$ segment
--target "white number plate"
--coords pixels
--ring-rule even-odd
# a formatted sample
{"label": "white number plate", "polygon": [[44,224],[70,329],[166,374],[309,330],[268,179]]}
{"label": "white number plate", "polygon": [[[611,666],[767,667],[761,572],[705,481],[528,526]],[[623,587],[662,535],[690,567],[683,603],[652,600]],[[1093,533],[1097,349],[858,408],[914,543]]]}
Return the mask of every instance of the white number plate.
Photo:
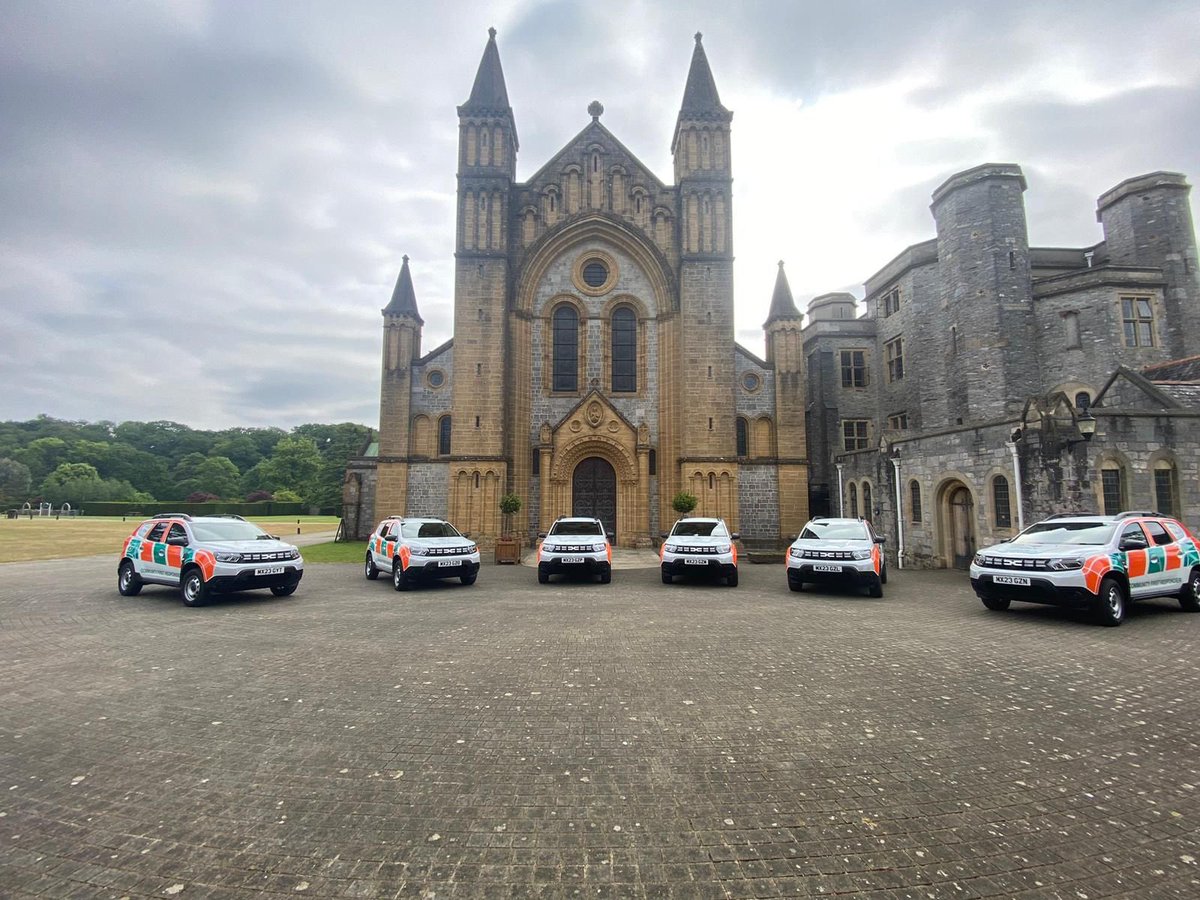
{"label": "white number plate", "polygon": [[824,572],[842,572],[842,566],[830,564],[813,564],[813,571]]}
{"label": "white number plate", "polygon": [[584,564],[584,557],[565,557],[560,560],[562,564],[573,565]]}
{"label": "white number plate", "polygon": [[438,561],[438,567],[456,567],[460,565],[459,561],[455,559],[442,559]]}
{"label": "white number plate", "polygon": [[254,576],[265,576],[283,574],[284,570],[284,566],[276,566],[272,567],[258,568],[254,570]]}
{"label": "white number plate", "polygon": [[684,559],[685,565],[708,565],[708,560],[704,558],[693,557],[689,557]]}
{"label": "white number plate", "polygon": [[1019,586],[1031,586],[1031,578],[1023,576],[1001,575],[994,575],[993,582],[997,584],[1001,584]]}

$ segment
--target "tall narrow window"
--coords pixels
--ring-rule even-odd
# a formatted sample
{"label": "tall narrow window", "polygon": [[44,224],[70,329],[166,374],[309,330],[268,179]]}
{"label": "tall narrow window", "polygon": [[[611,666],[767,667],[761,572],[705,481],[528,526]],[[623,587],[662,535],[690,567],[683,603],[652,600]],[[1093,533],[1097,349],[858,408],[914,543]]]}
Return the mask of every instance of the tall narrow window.
{"label": "tall narrow window", "polygon": [[865,388],[868,383],[868,376],[865,358],[867,353],[863,350],[841,350],[840,354],[842,387],[847,388]]}
{"label": "tall narrow window", "polygon": [[996,476],[992,483],[993,516],[995,528],[1011,528],[1011,514],[1009,484],[1006,476]]}
{"label": "tall narrow window", "polygon": [[1101,470],[1101,483],[1104,514],[1109,515],[1114,515],[1124,510],[1125,506],[1125,480],[1123,468],[1118,462],[1110,460],[1103,463]]}
{"label": "tall narrow window", "polygon": [[1079,317],[1078,311],[1068,311],[1062,314],[1065,332],[1064,339],[1064,345],[1066,349],[1077,349],[1081,347],[1081,339]]}
{"label": "tall narrow window", "polygon": [[1153,312],[1150,297],[1121,297],[1125,345],[1131,347],[1147,347],[1154,346],[1153,333]]}
{"label": "tall narrow window", "polygon": [[611,348],[612,392],[635,392],[637,388],[637,323],[635,313],[629,307],[621,307],[613,312],[611,323]]}
{"label": "tall narrow window", "polygon": [[1164,515],[1177,516],[1179,510],[1177,500],[1175,469],[1172,463],[1167,460],[1159,460],[1154,465],[1153,475],[1156,510]]}
{"label": "tall narrow window", "polygon": [[858,518],[858,500],[857,485],[852,482],[849,486],[850,516],[854,518]]}
{"label": "tall narrow window", "polygon": [[451,430],[452,420],[451,416],[447,415],[439,419],[438,440],[438,455],[447,456],[451,454]]}
{"label": "tall narrow window", "polygon": [[531,460],[531,474],[535,476],[540,475],[540,462],[541,452],[539,448],[536,447],[532,449]]}
{"label": "tall narrow window", "polygon": [[736,420],[736,452],[737,456],[742,457],[748,456],[749,431],[747,419],[739,416]]}
{"label": "tall narrow window", "polygon": [[578,361],[579,317],[575,309],[564,304],[556,309],[553,315],[553,361],[552,390],[558,392],[573,392],[578,390]]}
{"label": "tall narrow window", "polygon": [[868,519],[872,518],[872,493],[870,483],[864,482],[862,488],[863,516]]}
{"label": "tall narrow window", "polygon": [[910,481],[910,521],[914,524],[920,524],[922,520],[922,502],[920,485],[916,479]]}
{"label": "tall narrow window", "polygon": [[904,367],[902,338],[898,337],[888,342],[884,346],[887,365],[889,382],[898,381],[904,377]]}

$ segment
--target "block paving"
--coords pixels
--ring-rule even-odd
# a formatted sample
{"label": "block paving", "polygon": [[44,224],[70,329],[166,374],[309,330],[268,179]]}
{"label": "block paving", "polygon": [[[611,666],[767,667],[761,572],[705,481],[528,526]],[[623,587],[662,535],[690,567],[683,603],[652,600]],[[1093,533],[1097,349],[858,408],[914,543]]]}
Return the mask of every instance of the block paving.
{"label": "block paving", "polygon": [[446,584],[403,594],[347,565],[311,566],[294,598],[242,595],[188,610],[173,591],[150,587],[134,599],[116,594],[115,557],[0,566],[0,894],[6,897],[733,898],[836,895],[881,898],[1195,897],[1200,894],[1198,708],[1200,619],[1165,601],[1136,607],[1120,629],[1099,628],[1083,614],[1033,606],[990,614],[976,601],[960,571],[894,571],[881,601],[838,591],[790,593],[780,565],[743,565],[740,587],[661,583],[655,568],[618,567],[611,584],[537,583],[533,568],[485,566],[476,585]]}

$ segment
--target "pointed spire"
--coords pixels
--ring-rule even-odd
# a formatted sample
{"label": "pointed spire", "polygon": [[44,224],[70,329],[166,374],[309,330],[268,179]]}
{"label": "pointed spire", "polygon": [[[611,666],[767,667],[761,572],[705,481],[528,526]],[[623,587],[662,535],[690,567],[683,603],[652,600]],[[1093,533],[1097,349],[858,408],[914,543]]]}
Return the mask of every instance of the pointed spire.
{"label": "pointed spire", "polygon": [[702,34],[698,31],[695,35],[696,42],[681,107],[681,116],[685,113],[692,117],[704,117],[713,113],[728,114],[728,110],[721,105],[719,96],[711,70],[702,43]]}
{"label": "pointed spire", "polygon": [[409,268],[409,257],[404,254],[402,267],[397,280],[390,303],[383,311],[384,316],[407,316],[416,320],[419,324],[423,325],[423,320],[420,315],[417,307],[414,288]]}
{"label": "pointed spire", "polygon": [[496,40],[496,30],[489,27],[489,39],[479,66],[470,97],[460,109],[464,111],[479,112],[511,112]]}
{"label": "pointed spire", "polygon": [[779,268],[772,298],[769,315],[764,327],[778,320],[787,319],[801,319],[802,315],[797,308],[784,270],[784,263],[781,259],[778,264]]}

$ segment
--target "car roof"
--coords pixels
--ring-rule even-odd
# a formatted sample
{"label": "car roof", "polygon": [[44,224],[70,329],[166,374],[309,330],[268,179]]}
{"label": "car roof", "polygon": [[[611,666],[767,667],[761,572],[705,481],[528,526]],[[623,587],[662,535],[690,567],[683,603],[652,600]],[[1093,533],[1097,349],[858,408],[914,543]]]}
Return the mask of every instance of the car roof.
{"label": "car roof", "polygon": [[816,523],[861,523],[866,524],[866,519],[859,517],[827,517],[820,516],[810,519],[806,526]]}
{"label": "car roof", "polygon": [[1049,516],[1038,522],[1061,521],[1067,522],[1078,521],[1086,521],[1108,523],[1140,518],[1175,519],[1172,516],[1155,511],[1143,510],[1129,510],[1114,514],[1062,513]]}
{"label": "car roof", "polygon": [[690,517],[683,517],[676,521],[678,522],[723,522],[723,518],[717,517],[692,516]]}
{"label": "car roof", "polygon": [[554,521],[559,522],[599,522],[600,520],[594,517],[572,516],[562,516],[564,517],[559,517]]}

